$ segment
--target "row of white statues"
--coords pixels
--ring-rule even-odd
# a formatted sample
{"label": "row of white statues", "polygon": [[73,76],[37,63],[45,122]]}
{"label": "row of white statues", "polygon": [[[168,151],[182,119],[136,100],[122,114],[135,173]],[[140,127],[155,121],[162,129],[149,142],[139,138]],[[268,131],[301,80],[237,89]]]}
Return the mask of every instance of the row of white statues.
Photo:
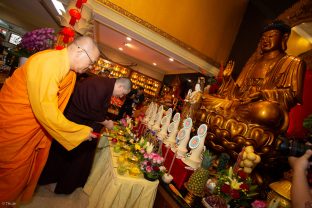
{"label": "row of white statues", "polygon": [[[190,138],[191,131],[193,123],[191,118],[186,118],[183,122],[183,126],[179,131],[180,117],[180,113],[176,113],[172,119],[172,109],[170,108],[166,111],[164,111],[163,106],[159,106],[155,103],[151,102],[148,108],[145,113],[145,116],[142,123],[146,124],[149,129],[157,132],[157,137],[169,148],[177,154],[177,158],[181,159],[186,165],[191,167],[194,169],[200,167],[201,161],[201,156],[204,149],[204,143],[207,132],[207,124],[201,124],[197,131],[197,135]],[[188,153],[187,144],[191,150]]]}

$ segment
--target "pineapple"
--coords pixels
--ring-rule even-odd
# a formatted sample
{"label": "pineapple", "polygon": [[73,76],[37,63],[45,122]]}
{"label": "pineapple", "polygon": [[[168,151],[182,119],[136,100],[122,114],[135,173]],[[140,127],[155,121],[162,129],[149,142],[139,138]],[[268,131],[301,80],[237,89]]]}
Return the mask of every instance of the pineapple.
{"label": "pineapple", "polygon": [[209,150],[206,150],[203,154],[203,159],[201,165],[201,167],[196,170],[191,176],[188,181],[185,185],[188,191],[195,195],[195,196],[202,197],[204,196],[204,191],[206,183],[209,178],[209,173],[208,169],[212,164],[212,162],[215,157],[212,153],[209,152]]}

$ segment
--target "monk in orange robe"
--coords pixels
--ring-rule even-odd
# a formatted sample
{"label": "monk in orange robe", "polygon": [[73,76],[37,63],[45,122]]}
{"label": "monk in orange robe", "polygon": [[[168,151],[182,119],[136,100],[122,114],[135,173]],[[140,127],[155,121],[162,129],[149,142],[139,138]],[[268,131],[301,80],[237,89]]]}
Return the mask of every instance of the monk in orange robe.
{"label": "monk in orange robe", "polygon": [[26,202],[31,199],[33,193],[40,175],[46,162],[52,138],[54,138],[68,150],[72,149],[79,145],[80,143],[93,137],[92,128],[69,121],[64,117],[63,113],[74,87],[76,79],[76,73],[83,73],[99,58],[99,51],[96,45],[90,37],[80,37],[75,40],[66,48],[62,50],[49,50],[40,52],[30,57],[24,65],[17,69],[11,77],[6,80],[0,92],[0,202],[0,206],[22,202]]}

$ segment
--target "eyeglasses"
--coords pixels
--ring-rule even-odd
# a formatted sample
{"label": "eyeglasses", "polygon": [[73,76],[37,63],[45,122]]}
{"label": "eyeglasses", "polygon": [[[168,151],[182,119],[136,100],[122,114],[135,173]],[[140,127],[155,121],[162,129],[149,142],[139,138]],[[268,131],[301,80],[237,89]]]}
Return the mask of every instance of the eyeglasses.
{"label": "eyeglasses", "polygon": [[74,43],[78,48],[79,49],[83,50],[89,59],[91,63],[90,62],[90,66],[94,64],[95,62],[94,60],[93,62],[86,50],[79,46],[78,44]]}

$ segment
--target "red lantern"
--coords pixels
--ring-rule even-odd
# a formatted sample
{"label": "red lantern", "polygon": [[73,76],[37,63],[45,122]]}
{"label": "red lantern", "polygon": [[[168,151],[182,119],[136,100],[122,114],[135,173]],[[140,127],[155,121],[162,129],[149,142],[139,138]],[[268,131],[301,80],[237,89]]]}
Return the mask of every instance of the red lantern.
{"label": "red lantern", "polygon": [[63,38],[63,42],[66,43],[70,42],[72,41],[75,34],[74,30],[72,28],[68,27],[64,27],[61,31],[61,35],[62,33],[64,37]]}
{"label": "red lantern", "polygon": [[61,35],[62,34],[66,36],[73,37],[75,34],[74,30],[72,28],[68,27],[64,27],[61,31]]}
{"label": "red lantern", "polygon": [[76,5],[76,7],[80,9],[82,6],[82,4],[86,3],[88,1],[86,0],[77,0]]}
{"label": "red lantern", "polygon": [[81,17],[81,16],[80,12],[76,9],[71,9],[70,8],[69,13],[71,17],[69,24],[73,26],[75,25],[76,21],[80,19]]}
{"label": "red lantern", "polygon": [[57,50],[61,50],[65,47],[64,46],[58,45],[54,48]]}

